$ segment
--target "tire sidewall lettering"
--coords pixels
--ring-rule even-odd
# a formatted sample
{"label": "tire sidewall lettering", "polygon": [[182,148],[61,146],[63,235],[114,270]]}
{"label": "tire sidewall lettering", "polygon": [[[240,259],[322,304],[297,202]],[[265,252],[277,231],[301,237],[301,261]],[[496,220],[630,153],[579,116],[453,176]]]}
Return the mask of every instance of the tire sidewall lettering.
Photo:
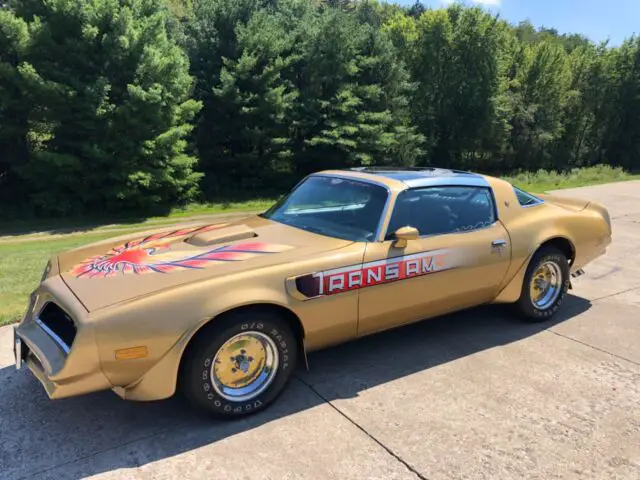
{"label": "tire sidewall lettering", "polygon": [[260,331],[264,330],[264,324],[261,322],[249,322],[241,324],[241,327],[240,327],[242,331],[252,330],[256,330]]}
{"label": "tire sidewall lettering", "polygon": [[[569,287],[569,279],[565,274],[565,269],[561,266],[565,263],[566,259],[558,255],[553,254],[543,255],[536,263],[536,268],[533,269],[534,272],[543,262],[552,261],[561,267],[562,274],[563,275],[561,291],[558,298],[551,308],[542,310],[534,306],[532,312],[536,317],[543,319],[553,316],[559,309],[563,302],[566,293]],[[533,305],[532,301],[530,305]]]}
{"label": "tire sidewall lettering", "polygon": [[[264,391],[259,396],[243,402],[237,402],[229,401],[220,396],[213,387],[211,374],[214,361],[214,357],[217,350],[214,348],[210,355],[207,355],[202,361],[203,368],[201,372],[201,386],[200,390],[203,396],[213,409],[222,413],[228,416],[240,415],[261,408],[265,403],[264,399],[266,396],[269,403],[268,395],[271,386]],[[265,327],[265,323],[260,321],[246,322],[239,324],[236,331],[227,332],[227,335],[234,335],[237,333],[247,333],[253,331],[259,331],[273,339],[279,354],[280,362],[276,376],[273,381],[275,384],[281,374],[289,369],[290,361],[290,351],[287,336],[282,334],[278,329],[271,326]]]}

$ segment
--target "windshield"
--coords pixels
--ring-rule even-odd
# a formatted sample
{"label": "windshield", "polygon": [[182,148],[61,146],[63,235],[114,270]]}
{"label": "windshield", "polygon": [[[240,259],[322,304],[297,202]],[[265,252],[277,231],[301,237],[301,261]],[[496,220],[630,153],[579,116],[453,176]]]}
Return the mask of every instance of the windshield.
{"label": "windshield", "polygon": [[374,241],[377,229],[388,195],[387,190],[383,187],[364,182],[336,177],[319,175],[309,177],[261,216],[281,223],[312,232],[328,236],[355,241]]}

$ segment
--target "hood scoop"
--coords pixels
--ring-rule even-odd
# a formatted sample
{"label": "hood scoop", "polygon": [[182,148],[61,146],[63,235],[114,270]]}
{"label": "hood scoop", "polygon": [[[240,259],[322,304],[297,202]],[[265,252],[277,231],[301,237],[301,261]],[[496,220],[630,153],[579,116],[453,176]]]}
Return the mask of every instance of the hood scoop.
{"label": "hood scoop", "polygon": [[185,242],[191,245],[201,247],[254,238],[258,236],[256,232],[245,225],[237,225],[223,228],[218,230],[214,230],[209,232],[205,232],[194,235],[185,240]]}

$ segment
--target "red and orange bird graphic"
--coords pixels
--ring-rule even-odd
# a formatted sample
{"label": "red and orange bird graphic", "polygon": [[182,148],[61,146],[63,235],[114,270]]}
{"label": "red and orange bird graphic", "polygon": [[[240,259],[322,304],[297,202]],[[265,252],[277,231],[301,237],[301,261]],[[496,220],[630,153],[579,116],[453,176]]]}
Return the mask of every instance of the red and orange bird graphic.
{"label": "red and orange bird graphic", "polygon": [[121,246],[113,248],[105,254],[89,258],[72,268],[70,273],[78,278],[109,277],[119,274],[169,273],[176,270],[187,269],[201,269],[219,262],[233,262],[246,260],[262,255],[282,252],[291,248],[290,246],[260,242],[249,242],[223,246],[192,254],[183,250],[171,251],[171,244],[175,242],[176,238],[209,231],[225,227],[226,223],[201,227],[190,228],[155,234],[141,239],[131,241]]}

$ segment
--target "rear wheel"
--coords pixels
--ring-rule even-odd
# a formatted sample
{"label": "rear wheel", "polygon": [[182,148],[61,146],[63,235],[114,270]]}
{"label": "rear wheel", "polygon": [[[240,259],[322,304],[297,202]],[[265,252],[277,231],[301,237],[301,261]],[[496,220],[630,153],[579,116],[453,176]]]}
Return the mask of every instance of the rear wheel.
{"label": "rear wheel", "polygon": [[217,322],[201,333],[187,353],[181,374],[182,387],[186,396],[194,405],[219,417],[228,418],[254,413],[266,407],[281,393],[289,379],[296,364],[297,354],[297,342],[287,323],[277,315],[267,311],[250,310],[230,313],[223,318],[213,320]]}
{"label": "rear wheel", "polygon": [[520,298],[516,304],[517,308],[522,316],[531,321],[543,321],[549,319],[557,312],[561,305],[568,289],[570,280],[568,259],[565,254],[555,247],[549,246],[540,249],[533,257],[528,267],[523,284]]}

